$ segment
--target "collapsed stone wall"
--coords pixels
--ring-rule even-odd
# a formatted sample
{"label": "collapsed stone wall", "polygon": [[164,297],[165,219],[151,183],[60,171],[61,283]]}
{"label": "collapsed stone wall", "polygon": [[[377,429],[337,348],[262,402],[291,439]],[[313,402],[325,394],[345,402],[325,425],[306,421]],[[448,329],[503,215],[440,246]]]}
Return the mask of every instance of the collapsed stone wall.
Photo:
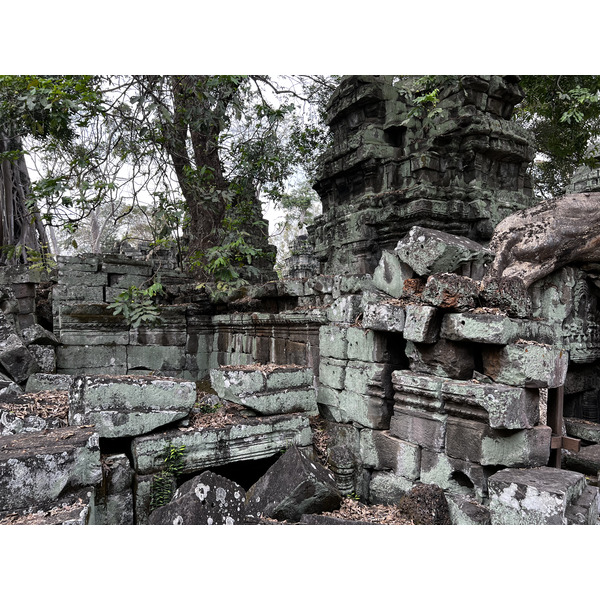
{"label": "collapsed stone wall", "polygon": [[[313,440],[309,420],[319,415],[325,422],[327,445],[324,458],[339,491],[372,503],[395,504],[423,483],[443,490],[453,524],[597,524],[599,511],[597,482],[600,468],[598,409],[597,286],[593,275],[569,265],[533,285],[529,291],[511,281],[482,283],[492,255],[483,243],[502,216],[530,203],[530,189],[525,170],[532,156],[528,136],[507,120],[520,96],[516,78],[461,77],[440,93],[442,114],[431,122],[420,118],[409,129],[403,95],[384,78],[355,77],[345,79],[329,105],[335,145],[325,158],[318,185],[325,211],[299,249],[303,258],[290,265],[296,277],[254,286],[218,314],[179,272],[162,270],[160,265],[112,256],[87,256],[59,260],[58,280],[53,293],[54,331],[61,343],[57,351],[57,375],[27,374],[27,391],[62,388],[68,396],[68,413],[56,421],[28,419],[33,398],[21,394],[20,417],[2,415],[1,434],[10,439],[0,454],[0,483],[12,493],[0,498],[0,517],[69,499],[75,512],[84,504],[88,523],[149,523],[154,483],[164,467],[165,447],[186,447],[182,476],[191,480],[206,470],[274,458],[291,443],[310,455]],[[172,300],[158,325],[131,328],[107,306],[128,285],[145,285],[159,270]],[[548,397],[564,386],[566,422],[559,431],[548,421]],[[198,381],[210,373],[212,389],[200,404],[194,402],[189,381],[165,379],[166,374]],[[580,453],[561,448],[565,433],[581,439]],[[17,472],[27,472],[36,493],[18,484]],[[312,242],[323,272],[318,274],[307,250]],[[18,302],[9,302],[11,319],[18,330]],[[566,470],[547,466],[557,456]],[[54,465],[51,478],[38,460]],[[176,391],[156,398],[157,389]]]}

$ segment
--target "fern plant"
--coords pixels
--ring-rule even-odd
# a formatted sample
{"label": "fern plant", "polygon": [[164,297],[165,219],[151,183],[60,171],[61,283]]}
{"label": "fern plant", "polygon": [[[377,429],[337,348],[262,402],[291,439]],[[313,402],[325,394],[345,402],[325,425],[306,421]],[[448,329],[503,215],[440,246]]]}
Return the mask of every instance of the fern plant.
{"label": "fern plant", "polygon": [[185,445],[173,446],[170,441],[165,451],[164,463],[166,463],[163,471],[153,477],[150,507],[151,511],[170,502],[174,494],[176,485],[176,479],[182,472],[184,467],[183,462],[183,456],[185,452]]}
{"label": "fern plant", "polygon": [[126,290],[120,293],[113,303],[109,304],[108,308],[112,308],[114,315],[122,314],[128,324],[134,328],[138,328],[143,324],[152,325],[160,322],[160,308],[156,304],[156,299],[159,295],[164,293],[164,289],[160,281],[156,281],[146,289],[141,289],[135,286],[131,286]]}

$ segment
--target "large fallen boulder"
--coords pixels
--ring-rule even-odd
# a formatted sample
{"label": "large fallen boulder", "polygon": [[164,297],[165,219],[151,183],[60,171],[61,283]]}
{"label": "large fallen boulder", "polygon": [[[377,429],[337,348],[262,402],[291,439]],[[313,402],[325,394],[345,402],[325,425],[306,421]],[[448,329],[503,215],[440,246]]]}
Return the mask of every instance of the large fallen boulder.
{"label": "large fallen boulder", "polygon": [[395,253],[401,261],[410,267],[420,276],[436,273],[450,273],[456,271],[464,265],[474,262],[479,268],[475,270],[483,276],[483,268],[485,264],[492,261],[493,254],[483,246],[467,238],[417,226],[414,226],[404,238],[397,243]]}
{"label": "large fallen boulder", "polygon": [[30,375],[39,370],[36,360],[23,341],[17,334],[15,329],[0,309],[0,366],[11,379],[18,383],[24,383]]}
{"label": "large fallen boulder", "polygon": [[245,520],[245,490],[236,483],[210,471],[206,471],[188,481],[176,490],[172,499],[169,503],[154,510],[149,516],[149,525],[226,525],[243,524]]}
{"label": "large fallen boulder", "polygon": [[95,425],[100,437],[110,438],[136,436],[148,433],[160,427],[187,417],[196,401],[196,383],[177,379],[148,376],[79,376],[74,379],[69,392],[69,424],[74,425]]}
{"label": "large fallen boulder", "polygon": [[98,435],[92,427],[66,427],[37,433],[28,433],[5,436],[0,439],[0,514],[12,511],[21,511],[54,503],[63,493],[79,488],[99,485],[102,480],[99,441]]}
{"label": "large fallen boulder", "polygon": [[320,464],[312,461],[302,454],[296,446],[292,446],[284,454],[249,490],[246,496],[247,519],[256,520],[265,517],[298,522],[303,514],[317,513],[336,510],[341,505],[342,497],[336,486],[333,473]]}

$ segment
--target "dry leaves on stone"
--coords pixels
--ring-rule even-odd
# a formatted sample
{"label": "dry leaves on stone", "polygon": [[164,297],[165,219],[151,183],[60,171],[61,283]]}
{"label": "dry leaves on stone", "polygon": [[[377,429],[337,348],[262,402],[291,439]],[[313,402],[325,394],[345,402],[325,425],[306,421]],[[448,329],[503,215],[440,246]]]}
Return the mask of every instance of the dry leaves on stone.
{"label": "dry leaves on stone", "polygon": [[321,513],[325,516],[342,519],[350,521],[358,521],[373,524],[406,525],[413,525],[414,523],[403,515],[398,507],[378,504],[376,505],[366,505],[357,500],[350,498],[344,498],[341,507],[335,511]]}
{"label": "dry leaves on stone", "polygon": [[0,403],[0,412],[5,411],[19,418],[25,418],[28,416],[37,416],[47,420],[54,418],[64,421],[66,426],[68,415],[68,391],[44,391],[42,392],[24,394],[18,397],[18,402],[4,403]]}
{"label": "dry leaves on stone", "polygon": [[64,504],[45,511],[41,510],[34,513],[24,515],[17,513],[7,515],[0,520],[0,525],[41,525],[45,524],[49,521],[60,521],[61,514],[65,518],[71,519],[88,506],[80,499],[78,499],[71,504]]}

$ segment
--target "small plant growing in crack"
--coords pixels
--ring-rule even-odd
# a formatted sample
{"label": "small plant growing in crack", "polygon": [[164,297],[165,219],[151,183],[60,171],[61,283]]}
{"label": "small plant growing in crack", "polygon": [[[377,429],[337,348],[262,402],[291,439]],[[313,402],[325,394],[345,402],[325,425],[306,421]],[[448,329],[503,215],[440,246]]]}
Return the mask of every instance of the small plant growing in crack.
{"label": "small plant growing in crack", "polygon": [[175,490],[176,480],[183,470],[183,456],[185,452],[185,445],[173,446],[170,441],[165,451],[164,463],[166,463],[164,469],[153,477],[150,507],[150,511],[167,504],[173,497]]}

